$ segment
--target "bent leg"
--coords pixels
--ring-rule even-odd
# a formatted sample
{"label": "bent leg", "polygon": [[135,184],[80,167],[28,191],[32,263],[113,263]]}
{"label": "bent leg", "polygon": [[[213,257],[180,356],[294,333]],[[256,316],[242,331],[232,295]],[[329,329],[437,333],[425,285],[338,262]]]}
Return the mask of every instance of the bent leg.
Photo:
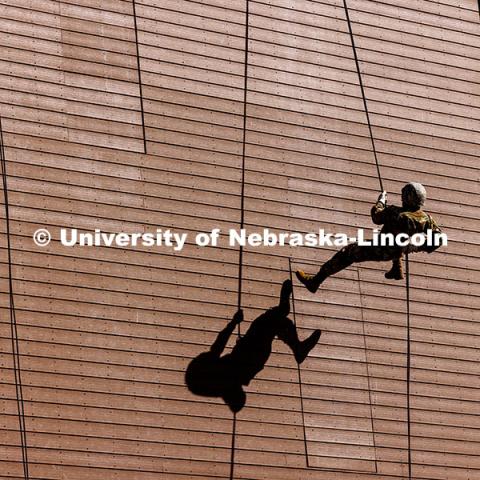
{"label": "bent leg", "polygon": [[385,278],[390,279],[400,280],[404,278],[402,260],[403,254],[397,258],[392,259],[392,265],[391,269],[387,272],[385,274]]}
{"label": "bent leg", "polygon": [[361,246],[356,243],[353,243],[343,248],[338,252],[329,260],[323,265],[315,277],[314,277],[319,286],[325,279],[339,272],[355,263],[367,261],[383,261],[392,260],[398,258],[400,254],[398,250],[393,248],[372,246]]}
{"label": "bent leg", "polygon": [[292,320],[285,316],[277,319],[275,331],[276,336],[286,344],[294,353],[300,343],[296,327]]}
{"label": "bent leg", "polygon": [[280,294],[278,307],[276,307],[278,310],[277,314],[282,315],[286,317],[290,312],[290,296],[292,293],[293,288],[291,280],[285,280],[282,285]]}
{"label": "bent leg", "polygon": [[309,353],[315,346],[317,344],[321,334],[321,330],[315,330],[307,339],[302,342],[299,340],[297,330],[295,325],[288,317],[284,317],[278,320],[278,328],[277,335],[279,339],[289,346],[293,353],[298,364],[300,364],[305,360]]}

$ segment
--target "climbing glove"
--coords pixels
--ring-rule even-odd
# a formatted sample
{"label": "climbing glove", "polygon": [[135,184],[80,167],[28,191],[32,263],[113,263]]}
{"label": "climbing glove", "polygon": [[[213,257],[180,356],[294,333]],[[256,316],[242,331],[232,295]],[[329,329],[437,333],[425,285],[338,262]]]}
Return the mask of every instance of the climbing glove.
{"label": "climbing glove", "polygon": [[381,204],[386,205],[387,197],[387,192],[385,191],[383,191],[379,196],[377,201],[383,203]]}

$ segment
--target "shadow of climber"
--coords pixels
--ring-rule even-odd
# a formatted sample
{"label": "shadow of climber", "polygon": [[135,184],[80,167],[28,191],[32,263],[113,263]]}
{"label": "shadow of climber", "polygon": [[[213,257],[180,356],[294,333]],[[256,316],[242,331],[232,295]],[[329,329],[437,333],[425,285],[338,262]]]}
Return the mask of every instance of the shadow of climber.
{"label": "shadow of climber", "polygon": [[300,341],[294,323],[287,317],[290,311],[290,304],[289,300],[292,290],[292,284],[290,280],[286,280],[282,286],[279,305],[268,310],[253,321],[250,327],[243,337],[238,339],[236,344],[231,352],[222,356],[225,347],[236,326],[244,319],[242,310],[237,311],[230,322],[219,334],[209,351],[202,353],[192,360],[186,370],[185,381],[189,390],[196,395],[215,397],[221,397],[233,412],[238,412],[244,407],[246,400],[246,395],[243,389],[264,367],[271,353],[273,340],[277,337],[290,347],[298,364],[302,363],[317,343],[321,334],[320,330],[315,330],[305,341]]}

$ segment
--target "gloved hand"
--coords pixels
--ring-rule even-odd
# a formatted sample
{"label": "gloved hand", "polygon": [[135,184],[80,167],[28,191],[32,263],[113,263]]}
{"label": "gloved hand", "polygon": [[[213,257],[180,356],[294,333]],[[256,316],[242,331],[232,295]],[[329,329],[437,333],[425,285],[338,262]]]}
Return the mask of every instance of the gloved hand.
{"label": "gloved hand", "polygon": [[384,191],[379,195],[377,202],[380,202],[384,204],[382,205],[386,205],[387,199],[387,193],[388,192]]}
{"label": "gloved hand", "polygon": [[233,317],[233,321],[235,325],[236,325],[240,324],[243,320],[244,318],[243,314],[243,310],[239,309],[234,315]]}

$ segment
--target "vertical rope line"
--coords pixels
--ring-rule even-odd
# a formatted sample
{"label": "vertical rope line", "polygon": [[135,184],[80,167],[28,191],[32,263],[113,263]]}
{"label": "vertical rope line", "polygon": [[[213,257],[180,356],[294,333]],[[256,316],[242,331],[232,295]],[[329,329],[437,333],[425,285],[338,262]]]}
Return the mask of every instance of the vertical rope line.
{"label": "vertical rope line", "polygon": [[[306,433],[305,416],[303,396],[303,388],[300,365],[297,363],[298,376],[299,380],[299,386],[300,402],[304,441],[304,448],[307,467],[310,467],[309,463],[308,446]],[[294,289],[292,289],[292,312],[293,320],[295,327],[297,324],[296,319],[295,298],[294,293]],[[289,258],[289,275],[293,286],[293,278],[292,269],[291,258]]]}
{"label": "vertical rope line", "polygon": [[360,307],[362,323],[362,330],[364,341],[364,351],[366,368],[367,378],[367,384],[369,396],[370,413],[371,425],[373,444],[375,459],[375,473],[378,473],[378,467],[375,436],[373,408],[372,391],[370,370],[368,358],[367,353],[368,352],[366,336],[365,323],[363,301],[363,294],[361,286],[361,281],[360,268],[358,267],[356,268],[357,272],[358,282],[360,301]]}
{"label": "vertical rope line", "polygon": [[383,185],[375,144],[372,129],[364,87],[361,74],[359,62],[356,50],[355,42],[350,19],[349,12],[346,0],[343,0],[344,7],[353,51],[360,87],[367,121],[371,143],[376,165],[378,178],[381,190],[384,191]]}
{"label": "vertical rope line", "polygon": [[236,431],[236,413],[234,413],[233,416],[232,434],[231,449],[230,470],[229,479],[232,480],[234,479],[235,453],[235,449]]}
{"label": "vertical rope line", "polygon": [[[241,174],[241,178],[240,229],[244,229],[245,217],[245,171],[247,116],[248,71],[249,37],[249,0],[246,0],[245,20],[244,75],[243,119],[242,155]],[[231,449],[230,468],[229,480],[234,480],[235,457],[236,431],[237,417],[235,412],[233,416]],[[240,244],[239,251],[238,276],[238,287],[237,308],[240,309],[242,304],[242,291],[243,269],[243,246]],[[240,337],[240,325],[238,325],[237,336]]]}
{"label": "vertical rope line", "polygon": [[410,297],[409,256],[407,251],[406,256],[406,299],[407,305],[406,309],[407,319],[407,438],[408,446],[407,444],[408,458],[408,479],[412,480],[412,466],[411,443],[411,419],[410,396],[411,372],[411,347],[410,324]]}
{"label": "vertical rope line", "polygon": [[144,148],[144,153],[147,154],[147,146],[145,125],[144,116],[143,90],[142,86],[141,67],[139,50],[138,33],[137,23],[136,6],[136,0],[132,0],[133,6],[133,13],[135,36],[135,40],[137,61],[138,81],[139,86],[140,104],[141,110],[142,128]]}
{"label": "vertical rope line", "polygon": [[16,397],[21,445],[23,471],[25,480],[29,480],[29,474],[28,453],[23,392],[21,375],[20,354],[18,334],[15,310],[13,283],[12,260],[10,233],[10,222],[8,192],[8,186],[6,166],[6,160],[3,135],[2,121],[0,116],[0,159],[3,189],[4,193],[4,203],[6,228],[7,246],[8,279],[9,289],[9,308],[13,366],[15,383]]}
{"label": "vertical rope line", "polygon": [[[240,229],[244,229],[245,215],[245,172],[246,142],[247,120],[247,103],[248,81],[248,65],[249,43],[249,0],[246,0],[246,12],[245,41],[244,72],[244,87],[243,110],[243,126],[242,149],[241,180],[241,202],[240,209],[241,213],[240,222]],[[237,305],[241,309],[243,266],[243,246],[240,244],[239,251],[239,261],[238,284],[238,300]],[[240,325],[238,329],[238,334],[240,334]]]}

